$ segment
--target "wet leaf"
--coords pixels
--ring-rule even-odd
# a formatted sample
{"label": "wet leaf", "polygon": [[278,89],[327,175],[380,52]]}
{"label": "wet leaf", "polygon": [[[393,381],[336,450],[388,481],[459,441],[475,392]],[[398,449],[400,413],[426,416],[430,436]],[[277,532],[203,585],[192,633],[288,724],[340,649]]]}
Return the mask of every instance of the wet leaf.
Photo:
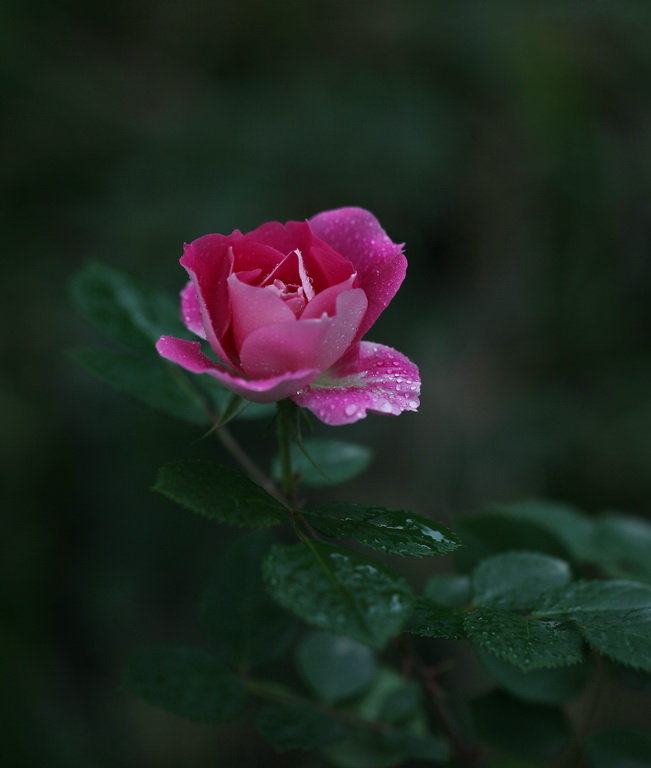
{"label": "wet leaf", "polygon": [[309,545],[302,543],[291,546],[275,546],[265,561],[263,569],[267,585],[273,597],[282,605],[315,627],[349,637],[377,648],[381,647],[398,632],[410,613],[413,597],[407,581],[376,561],[367,559],[337,547],[312,541]]}
{"label": "wet leaf", "polygon": [[479,608],[468,613],[464,620],[464,626],[470,640],[499,657],[516,665],[524,671],[570,665],[583,660],[581,635],[565,622],[553,620],[543,620],[524,615],[487,608]]}
{"label": "wet leaf", "polygon": [[412,556],[429,556],[446,554],[460,547],[459,539],[451,532],[441,525],[422,516],[412,513],[385,507],[346,503],[333,503],[328,505],[311,506],[304,510],[304,514],[313,526],[326,535],[336,538],[351,538],[372,548],[395,555]]}

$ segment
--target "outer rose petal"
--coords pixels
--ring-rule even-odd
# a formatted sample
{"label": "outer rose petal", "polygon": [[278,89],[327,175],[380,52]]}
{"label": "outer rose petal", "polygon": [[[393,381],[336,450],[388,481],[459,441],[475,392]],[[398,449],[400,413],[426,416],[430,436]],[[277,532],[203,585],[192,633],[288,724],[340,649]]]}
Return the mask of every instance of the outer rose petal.
{"label": "outer rose petal", "polygon": [[200,343],[167,336],[163,336],[157,341],[156,348],[161,356],[181,366],[192,373],[206,373],[219,381],[223,386],[248,400],[259,403],[269,403],[281,400],[291,396],[304,387],[318,375],[318,369],[296,371],[265,379],[249,380],[233,374],[210,359],[202,353]]}
{"label": "outer rose petal", "polygon": [[355,207],[347,207],[319,213],[308,221],[314,234],[350,261],[357,271],[359,287],[365,291],[369,300],[369,307],[356,339],[361,338],[391,301],[405,277],[407,263],[402,251],[402,245],[392,242],[374,216],[369,211]]}
{"label": "outer rose petal", "polygon": [[203,325],[201,313],[201,309],[194,284],[190,280],[181,293],[181,314],[182,320],[188,330],[206,340],[206,334]]}
{"label": "outer rose petal", "polygon": [[316,368],[321,372],[326,370],[344,354],[353,341],[367,307],[367,298],[361,289],[353,289],[342,293],[336,299],[336,314],[332,317],[323,317],[319,319],[295,320],[259,328],[246,338],[240,350],[241,368],[252,377],[275,376],[287,371],[310,369]]}
{"label": "outer rose petal", "polygon": [[207,339],[217,355],[227,363],[231,361],[220,340],[226,331],[230,321],[229,297],[226,280],[232,269],[233,257],[231,242],[242,235],[236,230],[228,237],[216,234],[205,235],[186,245],[180,263],[186,269],[196,290],[203,325]]}
{"label": "outer rose petal", "polygon": [[419,405],[420,381],[418,367],[405,356],[390,347],[370,342],[362,342],[356,346],[332,369],[315,381],[302,392],[291,398],[295,403],[310,410],[320,419],[330,425],[340,425],[352,423],[367,416],[367,411],[396,415],[404,411],[416,411]]}

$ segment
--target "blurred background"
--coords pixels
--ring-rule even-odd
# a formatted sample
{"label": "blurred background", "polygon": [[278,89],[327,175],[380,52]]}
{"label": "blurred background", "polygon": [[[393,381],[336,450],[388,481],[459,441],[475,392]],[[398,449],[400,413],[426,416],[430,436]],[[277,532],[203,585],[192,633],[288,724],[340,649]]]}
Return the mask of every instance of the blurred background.
{"label": "blurred background", "polygon": [[[533,497],[559,498],[591,512],[609,508],[648,516],[651,496],[650,288],[651,76],[651,5],[645,0],[491,3],[418,1],[207,0],[89,3],[78,0],[5,0],[0,10],[4,104],[4,276],[0,418],[7,527],[2,556],[7,581],[2,640],[7,687],[3,744],[17,766],[180,766],[321,765],[297,754],[276,757],[236,727],[209,729],[185,724],[136,702],[117,689],[119,665],[130,648],[150,641],[194,640],[193,604],[226,530],[186,514],[149,491],[158,466],[171,458],[218,455],[221,449],[197,428],[173,422],[117,396],[68,361],[64,350],[99,338],[69,307],[65,281],[90,257],[178,292],[185,279],[177,262],[182,243],[205,233],[252,229],[265,220],[303,219],[323,209],[355,204],[373,210],[393,240],[406,242],[409,278],[369,338],[398,348],[420,364],[423,381],[422,409],[397,419],[374,416],[330,435],[374,446],[376,458],[367,474],[335,492],[342,498],[408,507],[448,523],[491,502]],[[239,438],[263,461],[272,441],[256,421],[234,427]]]}

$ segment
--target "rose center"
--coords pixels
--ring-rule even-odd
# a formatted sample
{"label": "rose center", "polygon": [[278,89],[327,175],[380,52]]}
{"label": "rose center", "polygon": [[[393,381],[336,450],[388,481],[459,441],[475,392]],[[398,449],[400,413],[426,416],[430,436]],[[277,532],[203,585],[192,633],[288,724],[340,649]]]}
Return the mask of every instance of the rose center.
{"label": "rose center", "polygon": [[264,290],[270,290],[280,297],[292,310],[298,318],[308,301],[303,286],[285,282],[279,279],[275,279],[271,284],[264,286]]}

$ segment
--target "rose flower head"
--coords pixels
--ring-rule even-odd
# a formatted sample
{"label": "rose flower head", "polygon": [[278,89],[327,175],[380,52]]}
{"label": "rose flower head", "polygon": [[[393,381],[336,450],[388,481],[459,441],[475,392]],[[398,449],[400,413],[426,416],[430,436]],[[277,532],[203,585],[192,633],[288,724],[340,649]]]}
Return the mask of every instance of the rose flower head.
{"label": "rose flower head", "polygon": [[159,354],[193,373],[206,373],[240,396],[256,403],[269,403],[289,398],[332,426],[351,423],[366,416],[367,411],[396,415],[405,410],[417,410],[420,385],[419,369],[408,358],[391,348],[361,339],[390,302],[405,277],[406,261],[401,245],[392,242],[371,212],[352,206],[319,213],[308,221],[269,222],[246,234],[236,230],[229,235],[208,234],[186,245],[180,262],[191,279],[181,293],[181,316],[188,329],[208,343],[217,360],[203,354],[200,343],[163,335],[156,344]]}

